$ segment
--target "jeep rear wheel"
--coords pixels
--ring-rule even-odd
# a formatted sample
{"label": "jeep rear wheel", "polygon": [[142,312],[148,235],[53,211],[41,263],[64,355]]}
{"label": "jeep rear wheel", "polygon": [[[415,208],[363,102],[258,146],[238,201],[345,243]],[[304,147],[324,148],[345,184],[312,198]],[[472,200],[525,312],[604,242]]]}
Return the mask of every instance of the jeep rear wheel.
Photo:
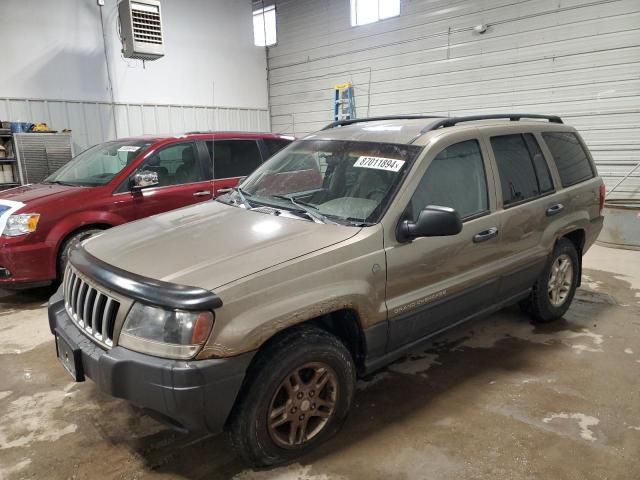
{"label": "jeep rear wheel", "polygon": [[350,353],[338,338],[320,329],[313,327],[302,327],[286,333],[257,354],[249,371],[239,399],[230,419],[230,432],[232,441],[238,452],[246,462],[254,466],[271,466],[285,463],[307,453],[336,433],[345,419],[351,405],[355,388],[355,367]]}
{"label": "jeep rear wheel", "polygon": [[529,298],[523,305],[536,322],[550,322],[563,316],[568,309],[575,294],[578,282],[579,258],[574,244],[566,238],[562,238],[557,241],[552,255],[546,267],[536,282]]}

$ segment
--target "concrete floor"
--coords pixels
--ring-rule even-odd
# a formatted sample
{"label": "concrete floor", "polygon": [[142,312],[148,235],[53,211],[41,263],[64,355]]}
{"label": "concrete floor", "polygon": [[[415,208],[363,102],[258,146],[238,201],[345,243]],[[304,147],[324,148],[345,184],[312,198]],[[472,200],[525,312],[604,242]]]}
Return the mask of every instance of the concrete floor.
{"label": "concrete floor", "polygon": [[288,467],[256,472],[244,468],[222,438],[176,434],[141,414],[125,402],[102,395],[91,382],[74,385],[56,361],[53,342],[48,331],[44,305],[50,292],[43,291],[21,294],[0,293],[0,478],[77,479],[283,479],[290,480],[373,479],[473,479],[640,479],[640,252],[608,249],[596,246],[586,255],[583,285],[565,319],[548,326],[534,326],[514,307],[448,334],[430,349],[413,354],[359,384],[356,405],[341,434],[310,457]]}

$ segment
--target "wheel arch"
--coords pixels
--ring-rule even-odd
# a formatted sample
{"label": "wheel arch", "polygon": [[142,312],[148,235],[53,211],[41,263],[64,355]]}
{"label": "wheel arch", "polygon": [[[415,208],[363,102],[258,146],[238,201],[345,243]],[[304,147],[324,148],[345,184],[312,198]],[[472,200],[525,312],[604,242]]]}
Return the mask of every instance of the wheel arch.
{"label": "wheel arch", "polygon": [[352,355],[355,364],[358,371],[364,368],[364,363],[366,358],[367,348],[366,340],[359,313],[354,308],[339,308],[328,313],[317,316],[286,327],[276,332],[262,343],[257,350],[258,351],[268,348],[271,344],[276,342],[283,336],[287,335],[290,331],[308,326],[313,326],[323,330],[335,336],[342,342]]}
{"label": "wheel arch", "polygon": [[583,249],[585,244],[586,238],[586,231],[581,228],[577,228],[563,234],[559,239],[562,238],[566,239],[572,242],[576,249],[578,258],[578,273],[577,271],[578,279],[577,286],[579,287],[581,284],[582,270],[582,261]]}
{"label": "wheel arch", "polygon": [[55,251],[54,259],[55,265],[55,270],[58,277],[63,273],[59,271],[59,262],[61,251],[66,242],[73,236],[83,231],[97,229],[102,230],[106,230],[113,227],[115,225],[102,221],[96,221],[98,222],[84,224],[73,229],[67,232],[61,237],[56,246]]}

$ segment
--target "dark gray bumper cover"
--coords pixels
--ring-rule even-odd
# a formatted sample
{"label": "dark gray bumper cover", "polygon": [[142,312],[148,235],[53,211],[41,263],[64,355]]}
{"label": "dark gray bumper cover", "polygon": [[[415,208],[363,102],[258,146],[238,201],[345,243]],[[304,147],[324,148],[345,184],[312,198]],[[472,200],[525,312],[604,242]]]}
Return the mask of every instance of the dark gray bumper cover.
{"label": "dark gray bumper cover", "polygon": [[96,345],[73,324],[66,313],[60,293],[56,293],[50,300],[48,312],[51,331],[60,335],[72,346],[81,350],[84,373],[105,392],[113,396],[125,399],[179,427],[191,431],[205,431],[217,433],[222,430],[236,399],[254,352],[244,354],[229,358],[191,361],[168,360],[138,353],[117,346],[107,351]]}

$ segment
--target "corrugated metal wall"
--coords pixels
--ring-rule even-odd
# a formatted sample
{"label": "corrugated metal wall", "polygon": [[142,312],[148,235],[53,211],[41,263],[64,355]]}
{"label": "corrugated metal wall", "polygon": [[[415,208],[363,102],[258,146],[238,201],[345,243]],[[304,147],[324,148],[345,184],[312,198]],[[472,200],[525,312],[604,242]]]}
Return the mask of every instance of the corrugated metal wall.
{"label": "corrugated metal wall", "polygon": [[0,119],[13,121],[46,122],[53,130],[71,129],[75,153],[79,152],[92,145],[114,138],[159,133],[180,133],[197,130],[269,131],[269,117],[267,109],[256,109],[176,105],[130,104],[60,100],[0,98]]}
{"label": "corrugated metal wall", "polygon": [[[446,115],[516,111],[557,114],[580,130],[590,147],[609,188],[640,160],[640,0],[401,0],[401,16],[365,26],[350,27],[349,0],[282,0],[277,2],[278,44],[268,51],[272,130],[300,135],[319,129],[332,120],[333,85],[347,81],[355,83],[358,116],[393,114],[431,114]],[[640,171],[617,190],[617,197],[640,196],[640,175]],[[474,33],[473,26],[484,23],[490,26],[485,34]]]}

